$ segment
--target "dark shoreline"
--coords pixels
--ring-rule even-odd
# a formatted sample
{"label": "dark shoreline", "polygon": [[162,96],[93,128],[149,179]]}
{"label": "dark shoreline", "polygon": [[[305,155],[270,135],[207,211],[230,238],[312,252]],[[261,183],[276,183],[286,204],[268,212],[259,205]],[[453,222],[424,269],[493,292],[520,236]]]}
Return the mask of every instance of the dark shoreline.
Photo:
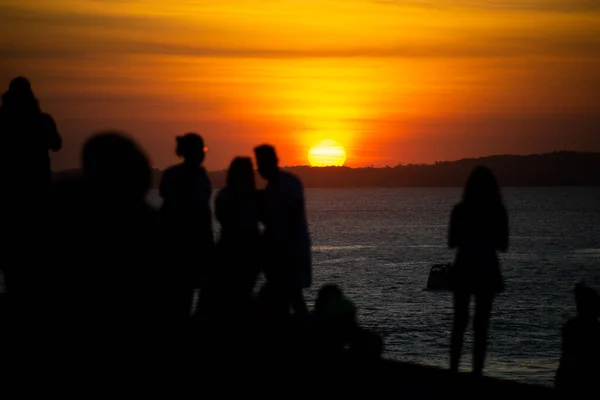
{"label": "dark shoreline", "polygon": [[[297,175],[303,181],[305,188],[404,188],[463,187],[469,173],[475,166],[484,165],[492,169],[502,187],[591,187],[600,186],[600,153],[591,153],[562,151],[551,153],[521,156],[511,155],[504,155],[439,162],[434,164],[404,165],[391,166],[381,168],[369,167],[354,168],[346,167],[310,167],[306,166],[286,167],[285,169]],[[214,189],[224,186],[227,170],[208,171]],[[79,175],[79,170],[54,171],[54,179]],[[157,187],[163,172],[154,168],[153,188]],[[257,181],[261,187],[264,183],[257,173]]]}

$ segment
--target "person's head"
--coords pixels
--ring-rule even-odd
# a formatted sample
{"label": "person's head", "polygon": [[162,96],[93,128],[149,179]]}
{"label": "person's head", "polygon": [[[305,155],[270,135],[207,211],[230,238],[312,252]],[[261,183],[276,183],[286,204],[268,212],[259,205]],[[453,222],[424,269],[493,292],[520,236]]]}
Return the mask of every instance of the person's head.
{"label": "person's head", "polygon": [[502,203],[502,199],[499,186],[493,172],[489,168],[482,166],[478,166],[473,170],[468,179],[463,194],[463,201],[467,204],[475,206],[494,206]]}
{"label": "person's head", "polygon": [[343,298],[343,293],[341,289],[337,285],[333,284],[326,284],[319,289],[315,303],[315,312],[318,314],[323,314],[327,308],[328,304],[334,301],[337,301]]}
{"label": "person's head", "polygon": [[227,187],[235,192],[244,193],[248,193],[254,191],[256,188],[253,164],[251,159],[247,157],[237,157],[231,162],[227,176]]}
{"label": "person's head", "polygon": [[9,87],[9,92],[14,93],[12,94],[19,95],[28,96],[33,94],[33,93],[30,81],[24,77],[20,76],[15,78],[10,82]]}
{"label": "person's head", "polygon": [[121,199],[125,202],[129,202],[143,200],[150,186],[151,180],[151,168],[148,158],[135,142],[122,133],[109,131],[99,133],[91,137],[84,145],[82,153],[82,159],[84,178],[92,190],[103,197]]}
{"label": "person's head", "polygon": [[279,171],[278,160],[274,146],[269,145],[265,144],[255,148],[254,150],[256,158],[258,170],[262,177],[269,180],[275,177]]}
{"label": "person's head", "polygon": [[356,307],[352,301],[345,296],[340,288],[333,284],[326,284],[319,290],[315,304],[315,314],[327,324],[334,325],[339,329],[344,330],[353,326],[356,322]]}
{"label": "person's head", "polygon": [[357,322],[357,308],[353,301],[348,298],[344,296],[336,303],[335,310],[333,316],[338,319],[341,325],[345,329],[350,329],[356,326]]}
{"label": "person's head", "polygon": [[600,294],[593,289],[588,287],[580,283],[575,286],[574,292],[577,310],[578,314],[587,317],[596,319],[600,317]]}
{"label": "person's head", "polygon": [[185,135],[176,137],[176,154],[187,162],[192,164],[196,164],[200,165],[205,159],[206,149],[203,138],[199,135],[195,133],[186,133]]}
{"label": "person's head", "polygon": [[28,79],[24,77],[16,77],[10,82],[8,90],[2,95],[2,102],[3,106],[9,107],[17,109],[39,111],[39,104],[34,94],[30,83]]}

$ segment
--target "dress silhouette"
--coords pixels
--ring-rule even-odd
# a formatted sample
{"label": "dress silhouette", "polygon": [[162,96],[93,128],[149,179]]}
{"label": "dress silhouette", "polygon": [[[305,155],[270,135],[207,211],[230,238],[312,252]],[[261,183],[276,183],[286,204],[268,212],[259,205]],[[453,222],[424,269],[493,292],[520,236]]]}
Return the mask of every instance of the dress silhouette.
{"label": "dress silhouette", "polygon": [[249,304],[256,279],[260,271],[259,248],[258,199],[255,182],[254,171],[251,159],[239,157],[232,161],[228,173],[226,186],[218,192],[215,202],[215,208],[216,216],[221,226],[221,231],[217,246],[218,264],[215,270],[216,285],[225,302],[229,303],[229,314],[246,309]]}
{"label": "dress silhouette", "polygon": [[268,144],[254,148],[259,172],[268,182],[262,197],[263,202],[261,215],[265,226],[264,238],[266,266],[265,272],[268,282],[283,291],[287,300],[296,313],[302,315],[307,315],[308,311],[303,296],[303,289],[310,287],[312,280],[311,249],[311,242],[307,223],[303,185],[299,178],[289,172],[281,170],[278,165],[278,159],[274,148]]}
{"label": "dress silhouette", "polygon": [[462,201],[454,207],[451,217],[448,240],[450,249],[457,249],[454,263],[451,269],[451,288],[454,294],[454,321],[451,340],[451,370],[458,371],[462,350],[464,333],[469,319],[469,305],[471,297],[475,296],[476,308],[474,320],[475,341],[474,346],[473,371],[477,376],[483,373],[487,344],[487,339],[491,309],[494,296],[504,290],[503,278],[501,274],[497,251],[506,251],[508,246],[508,216],[501,197],[500,190],[492,171],[485,167],[477,167],[470,175],[465,188]]}
{"label": "dress silhouette", "polygon": [[190,315],[194,291],[206,284],[209,271],[212,267],[214,255],[214,241],[212,227],[212,214],[210,206],[212,192],[211,183],[202,164],[205,158],[206,149],[202,137],[192,132],[176,138],[176,154],[185,160],[181,163],[170,167],[164,171],[159,188],[160,194],[164,201],[160,211],[161,222],[165,246],[164,251],[166,271],[165,275],[172,294],[173,312],[183,317]]}

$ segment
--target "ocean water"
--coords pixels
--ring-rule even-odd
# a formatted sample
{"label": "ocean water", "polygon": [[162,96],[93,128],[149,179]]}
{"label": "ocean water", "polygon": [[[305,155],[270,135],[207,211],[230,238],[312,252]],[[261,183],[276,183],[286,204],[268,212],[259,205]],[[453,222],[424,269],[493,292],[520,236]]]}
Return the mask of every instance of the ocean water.
{"label": "ocean water", "polygon": [[[448,367],[449,341],[452,318],[452,299],[449,293],[424,291],[431,264],[453,261],[453,252],[446,247],[446,237],[451,209],[461,196],[461,188],[399,188],[395,189],[306,189],[307,210],[313,246],[313,287],[305,294],[311,306],[319,286],[329,283],[337,283],[357,305],[360,323],[378,332],[385,342],[384,356],[391,359],[441,367]],[[600,290],[600,187],[579,188],[505,188],[503,192],[510,219],[510,246],[508,252],[500,255],[502,268],[507,290],[496,298],[492,315],[486,374],[495,377],[551,386],[560,356],[561,326],[576,313],[572,289],[580,281]],[[472,337],[470,329],[466,334],[462,370],[470,370]],[[157,191],[149,193],[150,204],[161,205]],[[0,291],[3,291],[3,279],[0,275]],[[218,236],[219,225],[214,224]]]}
{"label": "ocean water", "polygon": [[[461,188],[400,188],[396,189],[306,189],[309,224],[313,243],[314,285],[306,294],[311,304],[318,288],[325,283],[337,283],[357,305],[361,324],[377,331],[384,338],[386,358],[442,367],[448,367],[449,339],[452,320],[452,300],[450,294],[424,291],[431,264],[452,261],[454,253],[446,247],[446,236],[451,208],[461,197]],[[560,328],[575,312],[572,288],[580,280],[600,290],[600,188],[505,188],[503,192],[510,219],[510,249],[501,256],[502,269],[506,282],[506,291],[495,300],[492,318],[486,372],[490,376],[551,386],[560,354]],[[472,337],[470,329],[466,336],[462,369],[470,370]],[[158,203],[157,193],[153,192],[150,197],[153,203]]]}

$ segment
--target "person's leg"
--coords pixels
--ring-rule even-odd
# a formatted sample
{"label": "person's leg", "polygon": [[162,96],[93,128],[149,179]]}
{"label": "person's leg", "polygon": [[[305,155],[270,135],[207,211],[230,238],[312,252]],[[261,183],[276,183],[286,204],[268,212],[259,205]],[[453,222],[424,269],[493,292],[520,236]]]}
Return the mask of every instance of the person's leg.
{"label": "person's leg", "polygon": [[491,310],[493,302],[493,294],[480,294],[476,296],[476,307],[474,319],[474,343],[473,366],[473,373],[476,375],[482,375],[484,366],[487,348],[487,342]]}
{"label": "person's leg", "polygon": [[290,304],[294,312],[294,315],[299,316],[304,316],[308,315],[308,308],[305,301],[303,296],[303,292],[302,288],[294,287],[289,288]]}
{"label": "person's leg", "polygon": [[451,337],[450,368],[452,372],[458,372],[461,354],[463,346],[464,334],[468,323],[469,315],[470,294],[466,293],[454,292],[454,319]]}

